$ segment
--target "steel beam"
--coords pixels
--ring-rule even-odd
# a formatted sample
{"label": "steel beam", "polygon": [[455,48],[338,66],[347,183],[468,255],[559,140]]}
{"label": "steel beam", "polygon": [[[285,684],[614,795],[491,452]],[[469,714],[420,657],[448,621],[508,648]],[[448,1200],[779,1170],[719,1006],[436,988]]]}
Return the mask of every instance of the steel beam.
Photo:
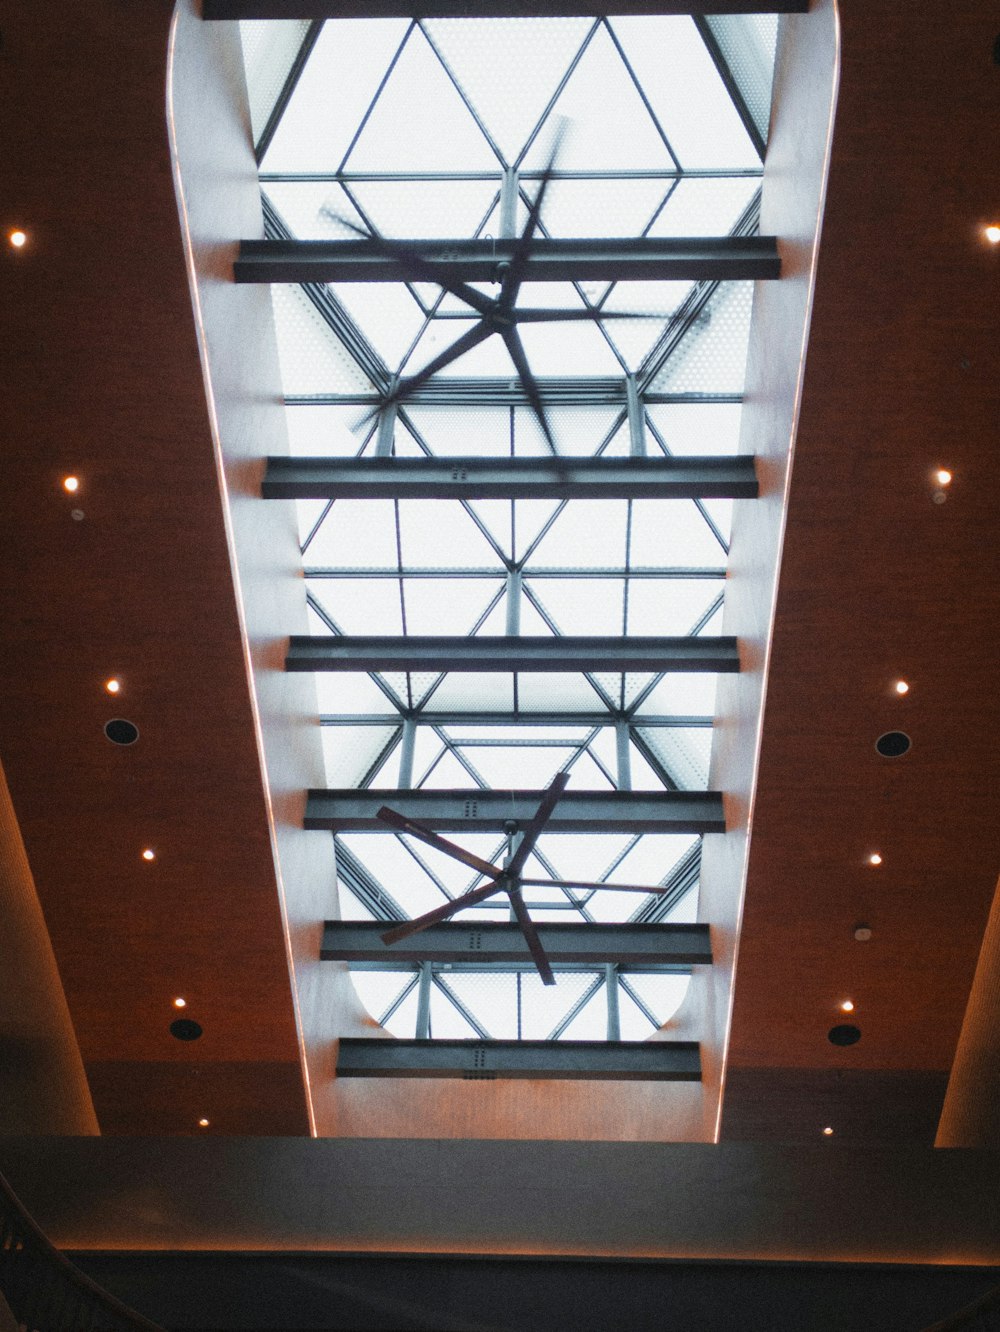
{"label": "steel beam", "polygon": [[735,457],[537,458],[441,457],[269,458],[261,494],[268,499],[370,498],[475,499],[670,498],[755,498],[759,490],[752,456]]}
{"label": "steel beam", "polygon": [[695,1042],[647,1041],[531,1041],[366,1039],[342,1038],[338,1046],[337,1077],[461,1078],[466,1080],[525,1079],[619,1080],[628,1081],[699,1081],[701,1076],[699,1045]]}
{"label": "steel beam", "polygon": [[809,0],[611,0],[608,4],[594,0],[202,0],[202,17],[209,20],[238,19],[290,19],[483,17],[564,17],[612,15],[645,15],[771,13],[791,13],[806,12]]}
{"label": "steel beam", "polygon": [[[780,264],[775,237],[756,237],[600,239],[535,239],[524,263],[524,281],[750,280],[780,277]],[[366,238],[343,240],[243,240],[234,267],[235,281],[246,283],[384,282],[412,280],[412,271],[398,258],[385,252],[376,239]],[[408,250],[453,279],[469,282],[493,282],[501,265],[513,258],[515,241],[477,239],[394,240],[394,249]]]}
{"label": "steel beam", "polygon": [[[491,726],[513,727],[522,726],[577,727],[614,726],[619,715],[609,710],[597,711],[504,711],[478,710],[448,711],[429,708],[412,715],[420,726],[460,726],[464,727]],[[626,717],[632,725],[640,729],[653,728],[712,728],[714,719],[711,715],[651,714]],[[320,725],[335,727],[347,726],[400,727],[403,714],[396,712],[362,713],[320,714]],[[508,743],[515,746],[520,742],[512,736]]]}
{"label": "steel beam", "polygon": [[[398,968],[401,963],[488,964],[533,965],[520,926],[512,922],[440,923],[389,946],[380,939],[388,923],[377,921],[326,921],[320,955],[323,960],[348,962],[360,969]],[[704,924],[596,924],[581,922],[562,924],[544,923],[537,923],[538,934],[552,966],[613,964],[634,969],[680,965],[711,964],[712,958],[708,926]]]}
{"label": "steel beam", "polygon": [[[522,829],[529,824],[545,792],[538,790],[511,791],[466,789],[436,790],[379,790],[350,788],[311,790],[308,795],[304,827],[338,832],[375,831],[390,834],[392,830],[376,816],[383,804],[440,832],[476,832],[503,833],[509,820],[518,823]],[[546,826],[546,832],[717,833],[726,831],[721,794],[716,792],[656,791],[650,792],[570,791],[563,794]]]}
{"label": "steel beam", "polygon": [[612,671],[617,672],[736,672],[740,669],[737,641],[734,637],[654,637],[528,636],[511,634],[502,638],[489,636],[292,636],[285,664],[288,671],[361,671],[530,672]]}

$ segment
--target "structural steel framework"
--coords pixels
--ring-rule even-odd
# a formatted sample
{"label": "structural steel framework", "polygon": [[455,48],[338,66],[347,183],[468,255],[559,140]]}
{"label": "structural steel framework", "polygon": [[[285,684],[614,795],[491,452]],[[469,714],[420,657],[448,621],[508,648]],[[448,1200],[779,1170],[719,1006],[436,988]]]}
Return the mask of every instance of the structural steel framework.
{"label": "structural steel framework", "polygon": [[[326,923],[322,956],[350,963],[363,997],[384,1025],[415,1040],[341,1042],[340,1076],[697,1078],[697,1047],[621,1038],[653,1032],[670,1014],[689,966],[710,963],[707,928],[686,923],[698,879],[701,834],[724,831],[721,795],[706,790],[713,673],[739,669],[737,643],[718,634],[729,540],[721,503],[758,494],[753,459],[734,454],[751,281],[779,277],[777,245],[757,229],[774,25],[754,3],[624,3],[626,19],[555,3],[475,7],[482,41],[460,3],[370,5],[385,22],[366,39],[327,20],[361,14],[357,5],[318,0],[205,0],[205,18],[301,18],[293,46],[253,24],[244,33],[264,206],[265,238],[241,243],[235,280],[272,283],[294,454],[268,460],[263,497],[298,500],[312,635],[291,639],[287,669],[316,671],[332,789],[309,792],[306,825],[335,833],[340,883],[368,920]],[[395,946],[381,943],[380,931],[483,885],[378,821],[381,804],[465,839],[488,861],[508,855],[555,771],[573,778],[534,854],[544,877],[592,879],[593,888],[544,892],[528,903],[559,977],[562,1010],[544,1010],[523,937],[494,897]],[[503,371],[465,331],[512,261],[564,321],[524,344],[524,359]],[[351,78],[368,90],[325,145],[324,97],[354,53]],[[642,49],[652,32],[685,80],[686,105],[672,103]],[[628,107],[635,133],[608,157],[587,100],[614,123],[616,99]],[[394,145],[439,109],[458,148],[446,151],[428,134],[403,162]],[[542,143],[571,101],[584,125],[545,160]],[[559,25],[531,42],[507,20],[523,12]],[[601,883],[644,881],[662,890],[627,902]],[[806,7],[770,0],[768,15]],[[448,360],[441,338],[469,354]]]}

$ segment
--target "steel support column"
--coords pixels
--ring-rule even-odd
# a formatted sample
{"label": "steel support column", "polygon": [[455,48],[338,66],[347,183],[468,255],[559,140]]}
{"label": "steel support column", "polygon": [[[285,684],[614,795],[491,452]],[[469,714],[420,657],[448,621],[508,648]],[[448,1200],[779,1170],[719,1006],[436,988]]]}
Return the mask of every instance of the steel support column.
{"label": "steel support column", "polygon": [[263,498],[328,499],[359,498],[483,499],[658,498],[754,498],[759,491],[752,456],[727,457],[529,458],[452,457],[402,458],[380,457],[342,458],[270,457],[262,487]]}
{"label": "steel support column", "polygon": [[468,1080],[492,1080],[500,1078],[650,1081],[698,1081],[701,1077],[699,1044],[693,1042],[643,1041],[618,1042],[576,1041],[393,1040],[378,1039],[340,1039],[337,1077],[461,1078]]}
{"label": "steel support column", "polygon": [[[625,671],[648,672],[735,672],[739,670],[737,639],[730,637],[643,637],[521,636],[514,633],[504,637],[416,636],[292,636],[285,665],[288,671],[383,671],[520,672]],[[519,604],[516,596],[508,603],[508,613]]]}
{"label": "steel support column", "polygon": [[[728,237],[707,238],[571,239],[534,239],[528,256],[522,260],[525,282],[565,281],[736,280],[774,279],[780,277],[780,261],[774,236]],[[403,282],[413,278],[409,267],[399,258],[386,252],[374,238],[341,240],[242,240],[234,268],[235,281],[245,283]],[[398,240],[393,243],[396,250],[408,250],[453,279],[468,282],[493,282],[500,266],[513,258],[516,241],[467,239]]]}
{"label": "steel support column", "polygon": [[[464,964],[532,967],[533,963],[522,932],[516,923],[491,921],[478,923],[465,920],[439,923],[389,946],[380,938],[387,928],[386,921],[326,921],[320,955],[323,960],[348,962],[358,970],[398,969],[401,964],[437,963],[451,966]],[[709,927],[705,924],[601,924],[575,921],[562,924],[542,921],[536,928],[553,967],[611,964],[641,971],[712,963]]]}
{"label": "steel support column", "polygon": [[[348,788],[312,790],[308,794],[304,826],[309,829],[325,829],[337,832],[366,831],[390,832],[390,827],[378,818],[378,809],[385,805],[440,832],[503,832],[508,821],[516,821],[522,829],[529,824],[546,792],[539,790],[504,791],[490,790],[380,790]],[[627,792],[570,790],[562,795],[546,826],[549,832],[708,833],[725,831],[722,797],[719,792],[661,791]]]}

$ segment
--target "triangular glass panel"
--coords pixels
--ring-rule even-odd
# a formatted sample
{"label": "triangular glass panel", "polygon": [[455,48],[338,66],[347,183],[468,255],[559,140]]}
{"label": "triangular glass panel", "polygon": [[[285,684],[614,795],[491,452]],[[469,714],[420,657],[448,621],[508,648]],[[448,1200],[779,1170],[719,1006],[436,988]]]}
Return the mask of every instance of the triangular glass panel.
{"label": "triangular glass panel", "polygon": [[310,55],[260,168],[268,172],[336,172],[393,57],[408,29],[406,20],[386,20],[377,24],[366,20],[343,19],[326,25]]}
{"label": "triangular glass panel", "polygon": [[467,635],[478,620],[494,595],[497,584],[486,580],[462,579],[443,580],[433,579],[407,579],[404,584],[407,619],[407,633],[415,635],[445,634],[456,635]]}
{"label": "triangular glass panel", "polygon": [[427,500],[403,500],[398,502],[403,568],[502,568],[499,557],[473,521],[458,502]]}
{"label": "triangular glass panel", "polygon": [[396,568],[397,564],[393,502],[389,500],[341,500],[336,502],[311,543],[308,566],[372,569]]}
{"label": "triangular glass panel", "polygon": [[570,500],[534,551],[524,574],[530,578],[532,570],[540,567],[621,569],[625,568],[626,500]]}
{"label": "triangular glass panel", "polygon": [[395,371],[424,326],[425,317],[404,283],[354,283],[331,285],[329,289],[387,368]]}
{"label": "triangular glass panel", "polygon": [[451,973],[447,978],[448,986],[493,1038],[499,1040],[516,1040],[518,1036],[517,1005],[517,976],[487,971],[482,974]]}
{"label": "triangular glass panel", "polygon": [[656,1029],[656,1024],[651,1022],[623,987],[619,984],[619,1015],[621,1040],[644,1040],[651,1036]]}
{"label": "triangular glass panel", "polygon": [[550,100],[593,23],[581,18],[495,19],[427,20],[424,26],[507,162],[513,164]]}
{"label": "triangular glass panel", "polygon": [[644,234],[662,202],[671,181],[663,178],[598,178],[594,179],[557,179],[551,182],[545,194],[542,211],[542,223],[551,237],[636,237]]}
{"label": "triangular glass panel", "polygon": [[465,1017],[451,997],[451,976],[435,978],[431,991],[430,1020],[430,1034],[433,1039],[466,1039],[478,1036],[492,1037],[492,1032],[481,1024],[479,1029]]}
{"label": "triangular glass panel", "polygon": [[470,180],[438,180],[430,181],[390,180],[352,183],[351,188],[361,207],[383,236],[426,239],[474,237],[483,226],[499,186],[499,174],[496,181]]}
{"label": "triangular glass panel", "polygon": [[650,228],[649,235],[653,237],[721,237],[729,234],[761,186],[757,176],[738,177],[694,178],[680,181],[663,209]]}
{"label": "triangular glass panel", "polygon": [[[318,706],[321,715],[392,714],[394,710],[394,703],[369,675],[360,673],[334,673],[320,672],[315,677]],[[403,700],[396,699],[396,706],[401,705]]]}
{"label": "triangular glass panel", "polygon": [[[357,971],[351,973],[351,981],[364,1007],[376,1022],[393,1006],[408,986],[412,984],[413,976],[411,972]],[[388,1020],[388,1029],[398,1036],[413,1036],[412,1020],[407,1024],[406,1003],[405,999]],[[415,1017],[415,1003],[412,1016]]]}
{"label": "triangular glass panel", "polygon": [[288,395],[342,392],[374,392],[374,385],[350,355],[300,287],[277,283],[271,289],[283,389]]}
{"label": "triangular glass panel", "polygon": [[364,230],[364,221],[343,189],[330,182],[267,182],[262,189],[295,239],[352,239],[356,234],[348,223]]}
{"label": "triangular glass panel", "polygon": [[[633,83],[604,25],[600,26],[555,104],[550,123],[562,118],[565,124],[556,161],[557,169],[614,170],[672,168],[676,165]],[[525,158],[525,167],[544,167],[550,154],[550,139],[543,130]]]}
{"label": "triangular glass panel", "polygon": [[678,499],[638,499],[632,505],[631,544],[631,563],[633,568],[716,568],[722,570],[725,565],[725,553],[693,501]]}
{"label": "triangular glass panel", "polygon": [[686,170],[715,167],[759,167],[760,160],[693,20],[688,16],[666,17],[629,16],[612,18],[611,24],[634,71],[681,164]]}
{"label": "triangular glass panel", "polygon": [[607,1040],[607,995],[603,983],[597,992],[560,1034],[559,1039],[566,1040]]}
{"label": "triangular glass panel", "polygon": [[398,728],[367,726],[355,727],[329,726],[321,728],[325,764],[326,785],[331,788],[344,788],[358,785],[383,753]]}
{"label": "triangular glass panel", "polygon": [[473,407],[466,411],[459,411],[447,406],[436,407],[411,404],[404,409],[421,438],[435,456],[461,457],[466,456],[509,456],[511,431],[509,406]]}
{"label": "triangular glass panel", "polygon": [[627,982],[662,1026],[672,1018],[679,1008],[685,997],[690,984],[690,976],[679,974],[636,974],[627,976]]}
{"label": "triangular glass panel", "polygon": [[352,431],[359,417],[359,407],[297,405],[287,408],[285,417],[289,443],[289,451],[292,456],[349,457],[357,453],[363,438],[363,432],[357,438]]}
{"label": "triangular glass panel", "polygon": [[706,790],[708,782],[711,730],[658,727],[638,730],[649,749],[681,790]]}
{"label": "triangular glass panel", "polygon": [[[501,338],[491,334],[484,340],[446,364],[436,372],[434,379],[496,376],[505,378],[516,377],[516,371]],[[404,377],[416,374],[437,357],[451,348],[467,333],[477,327],[479,320],[434,318],[429,324],[403,368]]]}
{"label": "triangular glass panel", "polygon": [[413,32],[380,95],[367,122],[346,161],[351,171],[409,172],[422,171],[469,171],[497,169],[498,161],[419,27]]}
{"label": "triangular glass panel", "polygon": [[678,456],[733,455],[737,452],[739,443],[741,408],[740,403],[672,403],[648,405],[646,410],[649,421],[661,437],[669,452]]}
{"label": "triangular glass panel", "polygon": [[563,634],[572,635],[621,635],[623,631],[623,597],[624,581],[615,579],[557,579],[542,579],[529,584]]}
{"label": "triangular glass panel", "polygon": [[699,320],[685,336],[650,386],[656,392],[742,393],[744,387],[753,287],[751,282],[731,282],[723,285]]}
{"label": "triangular glass panel", "polygon": [[[589,974],[557,972],[556,986],[545,987],[539,977],[529,972],[521,973],[522,1038],[526,1040],[543,1040],[548,1038],[553,1030],[566,1016],[593,983],[593,976]],[[597,1039],[603,1039],[603,1034]]]}

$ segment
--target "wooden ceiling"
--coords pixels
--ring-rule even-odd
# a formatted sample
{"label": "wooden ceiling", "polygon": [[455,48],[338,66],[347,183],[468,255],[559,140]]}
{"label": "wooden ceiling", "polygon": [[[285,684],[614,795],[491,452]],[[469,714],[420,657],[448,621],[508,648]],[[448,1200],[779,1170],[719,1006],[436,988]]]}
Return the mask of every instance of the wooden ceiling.
{"label": "wooden ceiling", "polygon": [[[252,669],[274,716],[287,704],[266,633],[277,569],[265,569],[241,610],[233,587],[232,548],[252,545],[259,474],[252,441],[229,467],[232,504],[224,503],[178,221],[163,95],[172,4],[155,0],[126,15],[116,0],[67,0],[56,23],[41,25],[27,0],[15,0],[4,19],[3,178],[15,183],[0,221],[30,233],[24,250],[5,249],[3,548],[0,750],[104,1132],[193,1133],[201,1106],[221,1133],[303,1134],[310,1129],[301,1047],[315,1086],[332,1071],[332,1030],[324,1024],[337,990],[317,962],[328,863],[294,835],[298,797],[316,763],[315,730],[297,722],[279,763],[262,739],[248,684]],[[930,1139],[952,1059],[998,869],[995,655],[998,372],[996,281],[1000,251],[984,243],[981,225],[999,213],[992,138],[1000,94],[994,6],[970,0],[943,22],[936,6],[841,0],[842,74],[770,663],[726,1074],[723,1137],[811,1138],[836,1115],[838,1133]],[[222,222],[200,258],[205,316],[225,283],[236,234]],[[375,1132],[369,1104],[326,1104],[321,1129]],[[253,397],[237,371],[216,386],[216,419]],[[826,1040],[847,997],[863,1039],[844,1049]],[[206,1034],[186,1044],[168,1034],[178,994]],[[452,1132],[474,1133],[477,1088],[459,1091]],[[113,715],[136,722],[139,743],[119,749],[101,731]],[[891,728],[913,737],[907,756],[883,760],[873,742]],[[233,366],[258,354],[245,326],[232,328]],[[601,1136],[563,1109],[550,1121],[563,1135]],[[384,1127],[404,1137],[430,1108],[422,1102]],[[936,466],[955,473],[944,504],[932,502]],[[524,1133],[514,1106],[493,1120],[495,1132]],[[665,1136],[646,1107],[628,1132]],[[308,891],[291,886],[290,863],[307,864]],[[225,80],[204,92],[204,113],[225,93]],[[299,977],[298,1025],[289,977],[290,955]],[[238,180],[253,167],[243,137]],[[826,0],[799,24],[834,14]],[[61,489],[65,474],[81,477],[75,496]],[[124,682],[115,699],[103,690],[112,674]],[[251,620],[249,662],[240,617]]]}

